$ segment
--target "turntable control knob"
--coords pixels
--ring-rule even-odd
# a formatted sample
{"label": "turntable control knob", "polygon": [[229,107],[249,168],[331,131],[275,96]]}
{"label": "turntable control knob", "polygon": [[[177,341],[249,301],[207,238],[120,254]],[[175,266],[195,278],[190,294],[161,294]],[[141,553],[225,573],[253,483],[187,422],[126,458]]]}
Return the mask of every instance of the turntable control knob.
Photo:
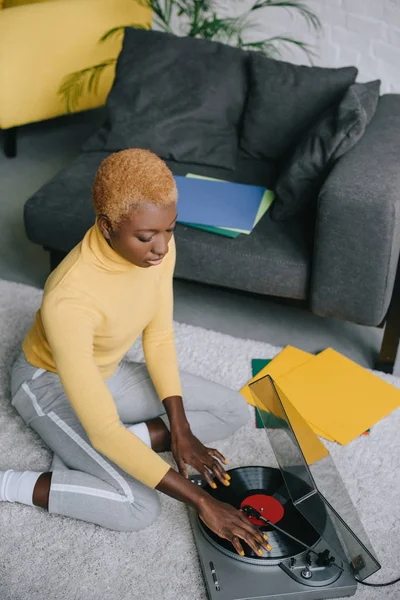
{"label": "turntable control knob", "polygon": [[313,575],[313,574],[308,565],[301,571],[301,576],[305,579],[310,579]]}

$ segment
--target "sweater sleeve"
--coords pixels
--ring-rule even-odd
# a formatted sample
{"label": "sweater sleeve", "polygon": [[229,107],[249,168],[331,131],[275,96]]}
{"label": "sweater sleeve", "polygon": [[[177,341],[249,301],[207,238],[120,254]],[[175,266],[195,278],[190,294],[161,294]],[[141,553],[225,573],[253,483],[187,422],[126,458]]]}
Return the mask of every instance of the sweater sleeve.
{"label": "sweater sleeve", "polygon": [[65,392],[93,447],[129,474],[149,487],[155,487],[170,469],[169,465],[164,461],[138,437],[131,432],[121,423],[115,403],[96,365],[93,353],[94,332],[103,317],[95,310],[92,301],[83,297],[76,297],[74,291],[69,294],[64,290],[62,299],[56,298],[51,294],[43,301],[41,313],[44,328],[58,373]]}
{"label": "sweater sleeve", "polygon": [[158,311],[152,320],[143,331],[142,342],[146,364],[151,378],[161,401],[170,396],[182,396],[181,386],[174,338],[173,321],[173,276],[176,256],[175,243],[172,237],[170,244],[169,252],[166,258],[165,270],[161,279]]}

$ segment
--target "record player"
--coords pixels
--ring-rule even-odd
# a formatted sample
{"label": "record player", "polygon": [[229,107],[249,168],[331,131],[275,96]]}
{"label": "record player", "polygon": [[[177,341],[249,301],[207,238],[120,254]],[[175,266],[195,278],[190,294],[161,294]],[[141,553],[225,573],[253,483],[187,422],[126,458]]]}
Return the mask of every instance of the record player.
{"label": "record player", "polygon": [[[241,509],[255,525],[268,535],[271,551],[259,557],[244,543],[245,556],[238,555],[231,543],[218,537],[200,519],[193,509],[189,507],[189,516],[208,594],[210,600],[317,600],[353,596],[357,588],[357,580],[362,581],[380,569],[370,542],[339,474],[326,448],[271,377],[267,375],[250,385],[257,409],[280,468],[250,466],[229,470],[231,485],[213,489],[198,476],[192,476],[192,481],[202,486],[215,498]],[[271,413],[275,417],[274,428],[268,428]]]}

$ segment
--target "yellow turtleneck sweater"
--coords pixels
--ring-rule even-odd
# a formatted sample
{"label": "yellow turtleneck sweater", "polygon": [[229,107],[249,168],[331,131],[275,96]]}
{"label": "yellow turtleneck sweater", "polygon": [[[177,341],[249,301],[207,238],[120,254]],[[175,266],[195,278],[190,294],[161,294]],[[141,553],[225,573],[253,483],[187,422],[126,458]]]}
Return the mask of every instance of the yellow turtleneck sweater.
{"label": "yellow turtleneck sweater", "polygon": [[118,255],[106,242],[96,224],[87,233],[82,242],[73,249],[47,280],[41,307],[37,313],[34,324],[24,340],[23,350],[27,360],[33,365],[58,374],[66,394],[94,448],[114,462],[128,473],[150,487],[155,487],[169,470],[169,465],[121,423],[114,401],[104,381],[113,374],[124,355],[141,333],[146,364],[160,400],[176,395],[182,396],[173,333],[173,297],[172,284],[175,261],[175,246],[173,237],[169,244],[169,252],[160,265],[147,268],[137,267]]}

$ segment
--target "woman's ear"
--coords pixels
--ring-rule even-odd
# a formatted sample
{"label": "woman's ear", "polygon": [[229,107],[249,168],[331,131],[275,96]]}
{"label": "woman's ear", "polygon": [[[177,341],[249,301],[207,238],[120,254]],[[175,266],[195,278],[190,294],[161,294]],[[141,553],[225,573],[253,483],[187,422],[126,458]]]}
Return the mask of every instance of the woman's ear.
{"label": "woman's ear", "polygon": [[110,240],[113,232],[112,231],[112,227],[110,221],[108,217],[104,215],[99,215],[97,218],[98,225],[102,234],[106,240]]}

